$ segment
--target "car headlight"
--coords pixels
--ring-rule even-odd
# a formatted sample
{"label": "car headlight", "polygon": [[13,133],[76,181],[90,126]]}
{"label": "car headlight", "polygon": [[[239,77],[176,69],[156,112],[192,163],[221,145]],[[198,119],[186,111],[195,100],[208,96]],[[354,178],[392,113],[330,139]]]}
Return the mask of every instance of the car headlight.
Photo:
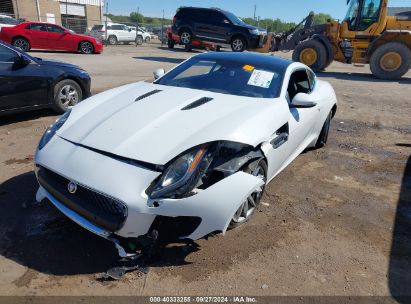
{"label": "car headlight", "polygon": [[249,33],[255,35],[259,35],[260,33],[261,32],[257,29],[249,29]]}
{"label": "car headlight", "polygon": [[146,191],[150,198],[154,199],[170,197],[178,197],[187,194],[194,189],[205,171],[206,171],[212,161],[213,157],[208,145],[202,145],[202,146],[194,148],[176,158],[176,159],[169,164],[163,173]]}
{"label": "car headlight", "polygon": [[62,127],[67,120],[72,110],[68,110],[67,112],[57,119],[56,120],[46,131],[43,135],[39,142],[38,149],[40,150],[50,141],[57,131],[58,130]]}

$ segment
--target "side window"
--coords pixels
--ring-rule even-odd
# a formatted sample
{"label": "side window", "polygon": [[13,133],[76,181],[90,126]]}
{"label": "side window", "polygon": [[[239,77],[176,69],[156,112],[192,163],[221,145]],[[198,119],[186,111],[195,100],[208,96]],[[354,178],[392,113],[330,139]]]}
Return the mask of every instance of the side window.
{"label": "side window", "polygon": [[46,25],[44,24],[30,24],[29,30],[30,28],[30,30],[41,31],[47,31]]}
{"label": "side window", "polygon": [[223,21],[228,19],[225,16],[219,12],[213,12],[210,17],[210,21],[216,24],[220,24],[224,23]]}
{"label": "side window", "polygon": [[121,26],[121,30],[128,31],[129,29],[127,26],[123,25]]}
{"label": "side window", "polygon": [[365,0],[363,8],[361,14],[361,19],[359,23],[358,30],[362,30],[361,31],[365,30],[374,23],[378,21],[381,3],[381,0]]}
{"label": "side window", "polygon": [[64,33],[65,31],[61,28],[57,26],[53,25],[47,25],[47,28],[49,32],[58,33]]}
{"label": "side window", "polygon": [[14,62],[18,59],[19,55],[17,53],[10,49],[2,45],[0,45],[0,63],[9,63]]}
{"label": "side window", "polygon": [[122,30],[122,26],[120,25],[112,25],[111,28],[113,30]]}
{"label": "side window", "polygon": [[306,70],[297,70],[291,75],[287,91],[289,96],[289,101],[290,101],[299,93],[304,93],[308,94],[311,93],[310,82]]}

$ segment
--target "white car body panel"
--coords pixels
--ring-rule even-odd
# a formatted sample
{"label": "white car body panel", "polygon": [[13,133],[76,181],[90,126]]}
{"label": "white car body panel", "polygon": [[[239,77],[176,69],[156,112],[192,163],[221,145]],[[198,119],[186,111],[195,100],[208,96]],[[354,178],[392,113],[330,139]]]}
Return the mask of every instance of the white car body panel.
{"label": "white car body panel", "polygon": [[[143,82],[131,84],[107,91],[92,97],[73,108],[69,117],[53,138],[40,150],[36,152],[35,163],[56,173],[71,181],[100,193],[120,200],[127,205],[128,214],[124,224],[115,234],[122,237],[137,237],[147,233],[157,216],[174,217],[201,217],[201,223],[187,238],[195,240],[215,231],[225,232],[234,214],[244,200],[264,183],[262,179],[240,171],[226,177],[205,189],[196,189],[194,195],[178,199],[150,199],[146,193],[147,188],[161,173],[140,164],[130,163],[130,160],[153,165],[166,165],[177,156],[194,147],[210,142],[225,141],[240,143],[261,150],[268,166],[267,181],[271,180],[305,149],[315,145],[325,121],[337,102],[336,95],[330,84],[317,79],[313,91],[309,94],[316,105],[309,108],[292,108],[287,99],[287,87],[291,74],[295,71],[309,68],[299,63],[290,63],[285,73],[281,92],[278,98],[256,98],[236,96],[206,91],[160,85]],[[38,201],[46,197],[58,208],[77,223],[99,235],[105,237],[109,234],[64,208],[41,186],[36,197]],[[189,110],[181,109],[203,97],[211,97],[211,101]],[[273,142],[280,137],[286,125],[289,139],[277,147]],[[142,99],[138,98],[155,90],[161,91]]]}

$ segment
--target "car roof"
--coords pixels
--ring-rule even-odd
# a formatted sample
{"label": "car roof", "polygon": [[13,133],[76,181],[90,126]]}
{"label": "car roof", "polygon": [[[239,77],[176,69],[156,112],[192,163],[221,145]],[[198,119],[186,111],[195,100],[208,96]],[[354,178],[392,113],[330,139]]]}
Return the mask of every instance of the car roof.
{"label": "car roof", "polygon": [[293,61],[285,59],[275,56],[264,55],[256,53],[244,52],[246,53],[226,52],[208,52],[195,56],[196,58],[210,60],[224,60],[242,62],[246,65],[256,65],[268,68],[275,71],[285,73],[288,67],[294,63]]}

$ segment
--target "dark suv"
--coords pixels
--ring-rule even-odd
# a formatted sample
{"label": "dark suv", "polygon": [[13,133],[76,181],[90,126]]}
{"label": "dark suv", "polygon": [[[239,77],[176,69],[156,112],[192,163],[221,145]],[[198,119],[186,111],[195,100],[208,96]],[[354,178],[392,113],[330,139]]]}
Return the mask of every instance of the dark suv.
{"label": "dark suv", "polygon": [[267,35],[265,30],[245,23],[233,14],[229,12],[217,9],[198,8],[190,7],[185,7],[179,9],[174,17],[172,29],[173,33],[180,36],[181,44],[190,45],[193,39],[198,39],[204,41],[209,41],[224,44],[230,44],[233,51],[237,52],[241,52],[249,48],[256,48],[262,46]]}

